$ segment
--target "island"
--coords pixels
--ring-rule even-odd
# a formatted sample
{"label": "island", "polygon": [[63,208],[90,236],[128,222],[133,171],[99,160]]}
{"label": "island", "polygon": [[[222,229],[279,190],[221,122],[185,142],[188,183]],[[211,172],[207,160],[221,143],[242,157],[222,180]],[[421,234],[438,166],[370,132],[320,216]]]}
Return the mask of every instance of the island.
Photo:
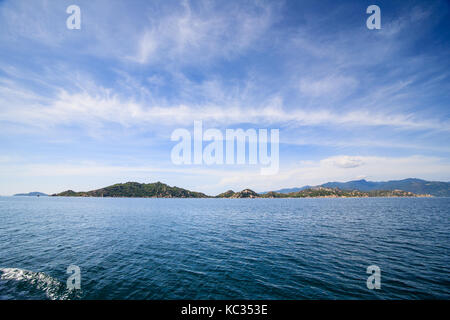
{"label": "island", "polygon": [[103,188],[90,191],[85,191],[77,192],[72,190],[68,190],[60,193],[54,194],[51,196],[68,197],[112,197],[135,198],[225,198],[229,199],[246,198],[357,198],[380,197],[432,197],[428,194],[416,194],[408,191],[398,190],[374,190],[370,191],[350,190],[345,190],[338,188],[331,188],[319,186],[317,187],[311,187],[298,191],[284,193],[272,191],[265,193],[258,193],[250,189],[245,189],[241,191],[237,192],[230,190],[215,196],[210,196],[200,192],[192,191],[174,186],[174,187],[168,185],[160,182],[152,183],[127,182],[116,184]]}
{"label": "island", "polygon": [[36,196],[38,197],[43,196],[47,196],[49,195],[41,192],[30,192],[28,193],[21,193],[13,195],[15,196]]}
{"label": "island", "polygon": [[57,194],[53,194],[52,196],[79,197],[119,197],[142,198],[209,198],[206,194],[199,192],[195,192],[174,186],[174,188],[166,184],[160,182],[144,184],[146,183],[130,182],[116,184],[103,188],[85,192],[76,192],[72,190],[68,190]]}

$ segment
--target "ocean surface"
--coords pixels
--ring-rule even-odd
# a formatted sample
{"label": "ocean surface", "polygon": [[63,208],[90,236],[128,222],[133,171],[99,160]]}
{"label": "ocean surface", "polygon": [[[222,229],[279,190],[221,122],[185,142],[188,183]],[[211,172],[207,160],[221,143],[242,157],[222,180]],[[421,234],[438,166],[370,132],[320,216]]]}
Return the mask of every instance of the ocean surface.
{"label": "ocean surface", "polygon": [[[167,199],[0,197],[0,299],[450,299],[450,198],[288,199]],[[81,274],[81,290],[67,290],[68,265],[80,266]],[[368,290],[366,268],[376,264],[381,270],[381,289]]]}

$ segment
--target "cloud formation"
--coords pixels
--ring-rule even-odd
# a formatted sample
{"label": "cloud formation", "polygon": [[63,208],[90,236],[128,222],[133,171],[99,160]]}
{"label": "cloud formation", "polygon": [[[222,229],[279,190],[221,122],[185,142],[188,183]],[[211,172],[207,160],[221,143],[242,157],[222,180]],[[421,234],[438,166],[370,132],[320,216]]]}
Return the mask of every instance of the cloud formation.
{"label": "cloud formation", "polygon": [[[82,16],[81,30],[67,30],[66,23],[68,1],[44,1],[6,0],[0,3],[0,137],[3,149],[0,161],[2,166],[0,193],[9,193],[9,184],[19,184],[8,172],[29,172],[71,177],[96,172],[95,178],[107,183],[109,177],[125,178],[147,172],[149,179],[172,180],[181,179],[195,189],[205,190],[216,185],[242,186],[246,183],[262,190],[295,182],[291,176],[306,184],[361,176],[387,178],[415,176],[425,178],[449,179],[450,171],[444,160],[450,158],[450,70],[448,56],[450,33],[449,5],[447,1],[408,4],[382,0],[382,30],[368,30],[365,25],[366,14],[364,6],[347,1],[318,6],[316,1],[245,1],[214,1],[210,0],[176,1],[78,1]],[[253,176],[252,168],[218,168],[196,171],[196,179],[189,179],[193,168],[175,168],[168,162],[171,148],[170,133],[175,128],[191,128],[195,120],[202,120],[206,128],[280,128],[280,150],[281,174],[269,181]],[[86,170],[86,163],[96,163],[92,170]]]}

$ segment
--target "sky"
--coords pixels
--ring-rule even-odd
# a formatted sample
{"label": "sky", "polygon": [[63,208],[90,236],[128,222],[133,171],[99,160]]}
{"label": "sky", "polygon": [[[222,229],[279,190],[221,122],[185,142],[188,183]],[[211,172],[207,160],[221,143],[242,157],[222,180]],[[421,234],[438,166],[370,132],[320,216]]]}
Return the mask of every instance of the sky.
{"label": "sky", "polygon": [[[54,193],[66,190],[86,191],[121,182],[133,181],[149,183],[158,181],[213,195],[229,189],[238,190],[249,188],[259,192],[283,188],[359,179],[378,181],[415,177],[429,180],[450,181],[450,5],[448,1],[328,1],[324,0],[300,1],[206,1],[0,0],[0,196],[35,191]],[[260,175],[260,165],[212,164],[177,165],[171,161],[172,133],[177,127],[193,131],[194,121],[202,121],[204,128],[215,128],[223,132],[230,128],[279,130],[279,172],[272,175]],[[368,29],[366,8],[374,3],[381,8],[381,29]],[[80,7],[81,29],[68,29],[66,8],[74,4]]]}

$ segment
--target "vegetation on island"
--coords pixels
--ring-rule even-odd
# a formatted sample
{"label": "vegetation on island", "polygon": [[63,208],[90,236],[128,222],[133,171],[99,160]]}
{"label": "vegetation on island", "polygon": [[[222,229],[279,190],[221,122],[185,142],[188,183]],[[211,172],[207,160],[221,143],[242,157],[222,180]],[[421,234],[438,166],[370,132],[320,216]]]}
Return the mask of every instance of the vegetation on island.
{"label": "vegetation on island", "polygon": [[229,190],[216,196],[216,198],[231,198],[234,194],[235,196],[235,192],[233,190]]}
{"label": "vegetation on island", "polygon": [[70,190],[52,195],[53,196],[80,197],[120,197],[143,198],[207,198],[208,196],[203,193],[191,191],[174,186],[172,187],[160,182],[144,184],[146,183],[130,182],[122,183],[95,190],[84,192],[77,192]]}
{"label": "vegetation on island", "polygon": [[[84,192],[76,192],[72,190],[68,190],[51,196],[80,197],[119,197],[142,198],[213,198],[201,192],[196,192],[165,184],[160,182],[150,183],[127,182],[110,186],[95,190]],[[217,198],[228,198],[232,199],[239,198],[338,198],[361,197],[421,197],[430,195],[419,195],[411,192],[400,190],[376,190],[370,191],[348,190],[344,190],[337,188],[315,187],[310,187],[299,191],[284,193],[277,192],[257,193],[250,189],[245,189],[239,192],[234,192],[233,190],[229,190],[214,197]]]}
{"label": "vegetation on island", "polygon": [[263,194],[259,194],[249,189],[246,189],[240,192],[234,193],[228,191],[224,194],[219,195],[216,197],[237,198],[339,198],[362,197],[419,197],[430,196],[428,195],[418,195],[410,192],[399,190],[376,190],[367,192],[355,190],[342,190],[338,188],[312,187],[298,191],[287,193],[281,193],[272,191]]}
{"label": "vegetation on island", "polygon": [[[368,181],[364,179],[345,182],[329,182],[316,187],[333,188],[337,188],[343,190],[376,191],[383,190],[391,191],[398,190],[406,191],[417,194],[429,194],[438,197],[450,197],[450,182],[433,181],[429,181],[413,178],[407,178],[409,179],[398,180],[382,181],[376,182],[372,181]],[[302,187],[288,188],[277,190],[274,192],[283,193],[290,193],[299,191],[313,187],[309,186],[304,186]]]}
{"label": "vegetation on island", "polygon": [[263,194],[264,197],[271,198],[341,198],[364,197],[424,197],[430,195],[419,195],[409,192],[401,190],[377,190],[371,191],[347,190],[342,190],[338,188],[312,187],[300,191],[288,193],[284,193],[270,192]]}
{"label": "vegetation on island", "polygon": [[216,198],[259,198],[262,196],[252,190],[248,189],[245,189],[239,192],[235,192],[231,190],[228,190],[227,192],[217,195]]}

